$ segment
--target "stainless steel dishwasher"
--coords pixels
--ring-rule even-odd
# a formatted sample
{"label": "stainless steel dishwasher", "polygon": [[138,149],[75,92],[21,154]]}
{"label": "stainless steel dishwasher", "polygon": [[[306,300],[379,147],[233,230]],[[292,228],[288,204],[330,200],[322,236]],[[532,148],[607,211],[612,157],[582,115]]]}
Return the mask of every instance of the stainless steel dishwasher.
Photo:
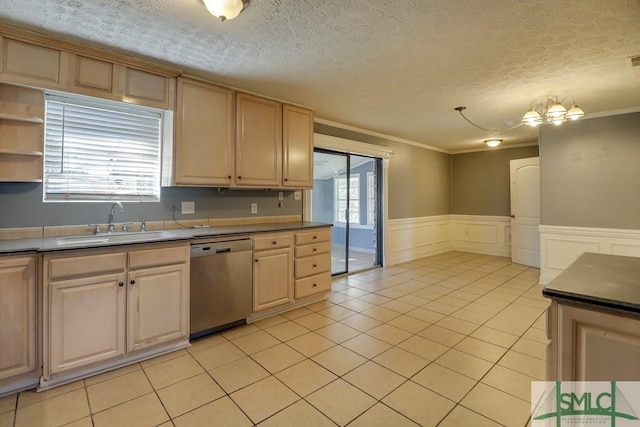
{"label": "stainless steel dishwasher", "polygon": [[246,318],[250,316],[252,309],[252,243],[249,238],[223,240],[214,239],[195,241],[191,246],[190,289],[190,338],[194,339],[226,328],[246,323]]}

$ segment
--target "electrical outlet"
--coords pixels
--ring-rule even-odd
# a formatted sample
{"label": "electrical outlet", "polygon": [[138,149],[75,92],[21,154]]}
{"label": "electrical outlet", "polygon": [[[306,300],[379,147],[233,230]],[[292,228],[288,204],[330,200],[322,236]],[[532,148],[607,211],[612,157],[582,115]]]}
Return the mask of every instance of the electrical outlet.
{"label": "electrical outlet", "polygon": [[283,192],[279,192],[278,196],[278,200],[281,201],[283,200]]}
{"label": "electrical outlet", "polygon": [[251,203],[251,214],[257,214],[257,212],[258,208],[257,203]]}
{"label": "electrical outlet", "polygon": [[294,194],[294,200],[301,200],[301,198],[302,194],[301,191],[295,191]]}
{"label": "electrical outlet", "polygon": [[181,213],[184,214],[194,214],[195,212],[195,202],[193,201],[185,201],[187,202],[182,202],[182,206]]}

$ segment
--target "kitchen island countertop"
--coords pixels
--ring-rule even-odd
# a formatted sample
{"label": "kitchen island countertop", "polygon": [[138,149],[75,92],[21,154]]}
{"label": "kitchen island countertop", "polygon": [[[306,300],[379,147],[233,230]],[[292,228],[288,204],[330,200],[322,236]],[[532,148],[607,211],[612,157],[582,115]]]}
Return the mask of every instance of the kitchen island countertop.
{"label": "kitchen island countertop", "polygon": [[640,316],[640,258],[623,256],[591,253],[584,253],[579,258],[557,277],[544,287],[543,295],[549,298],[593,306],[606,310],[608,309]]}

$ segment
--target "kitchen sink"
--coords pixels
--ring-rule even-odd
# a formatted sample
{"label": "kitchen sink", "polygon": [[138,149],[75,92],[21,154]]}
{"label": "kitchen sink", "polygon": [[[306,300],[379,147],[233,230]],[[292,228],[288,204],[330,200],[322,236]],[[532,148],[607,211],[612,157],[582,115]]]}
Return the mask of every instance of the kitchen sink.
{"label": "kitchen sink", "polygon": [[64,237],[57,239],[56,243],[60,246],[73,245],[93,244],[100,243],[127,243],[166,238],[170,238],[176,236],[172,233],[163,231],[150,231],[146,232],[132,232],[124,233],[104,234],[81,236]]}

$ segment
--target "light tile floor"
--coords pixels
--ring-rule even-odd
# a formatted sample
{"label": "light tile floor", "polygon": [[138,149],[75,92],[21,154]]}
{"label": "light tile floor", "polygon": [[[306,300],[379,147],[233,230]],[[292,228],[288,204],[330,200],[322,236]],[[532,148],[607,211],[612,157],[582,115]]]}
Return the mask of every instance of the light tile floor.
{"label": "light tile floor", "polygon": [[525,426],[528,422],[530,381],[544,379],[546,345],[544,311],[548,303],[541,295],[537,269],[514,264],[505,258],[458,252],[451,252],[392,267],[333,280],[333,289],[327,300],[199,340],[189,348],[41,393],[30,391],[0,399],[0,426],[48,426],[298,426]]}

